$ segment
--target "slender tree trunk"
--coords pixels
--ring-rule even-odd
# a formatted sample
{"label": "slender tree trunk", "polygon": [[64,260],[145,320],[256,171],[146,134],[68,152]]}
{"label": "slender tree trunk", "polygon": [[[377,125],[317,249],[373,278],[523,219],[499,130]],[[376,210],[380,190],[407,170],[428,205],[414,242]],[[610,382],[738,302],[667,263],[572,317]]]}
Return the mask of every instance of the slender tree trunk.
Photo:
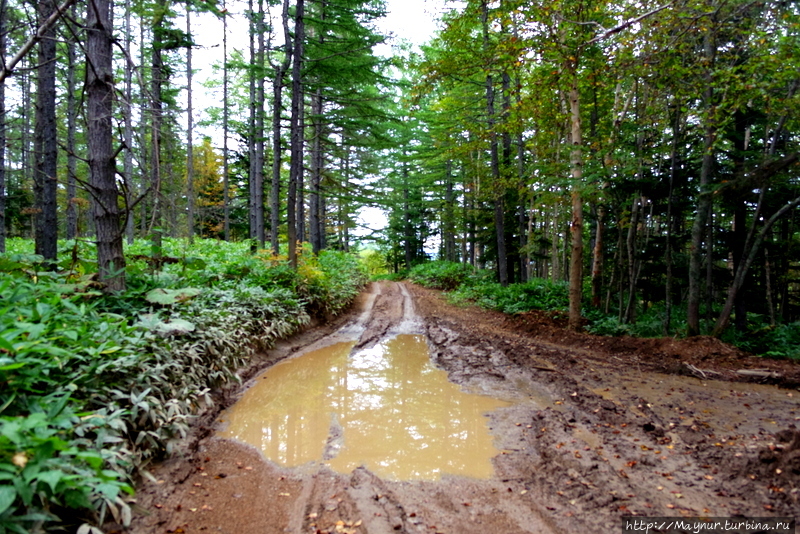
{"label": "slender tree trunk", "polygon": [[[485,84],[487,119],[487,126],[490,137],[490,160],[493,194],[493,217],[497,248],[497,268],[498,280],[502,286],[508,286],[508,260],[506,251],[505,232],[505,214],[504,191],[500,169],[498,140],[496,129],[495,95],[494,80],[492,74],[486,74]],[[486,0],[482,0],[481,5],[482,13],[483,51],[488,54],[489,44],[488,5]]]}
{"label": "slender tree trunk", "polygon": [[[5,203],[6,189],[6,130],[7,126],[6,117],[5,83],[0,83],[0,253],[6,253],[6,217],[5,211],[6,207]],[[5,62],[7,37],[6,36],[6,23],[8,16],[8,6],[6,0],[0,0],[0,61]]]}
{"label": "slender tree trunk", "polygon": [[[230,195],[229,172],[229,149],[228,145],[229,127],[229,75],[227,45],[228,45],[227,34],[228,20],[226,11],[223,21],[223,229],[225,241],[230,241]],[[227,3],[223,0],[223,8],[227,9]]]}
{"label": "slender tree trunk", "polygon": [[687,312],[687,336],[694,336],[700,334],[700,318],[702,246],[708,220],[712,205],[712,199],[708,188],[716,159],[714,146],[717,132],[714,105],[714,94],[712,72],[716,50],[716,44],[709,32],[704,39],[704,53],[708,68],[706,76],[708,83],[703,96],[704,108],[708,115],[705,119],[704,130],[704,150],[702,160],[700,178],[700,188],[697,205],[697,211],[692,228],[691,237],[689,275],[689,286]]}
{"label": "slender tree trunk", "polygon": [[[34,173],[34,180],[37,206],[36,221],[36,252],[48,260],[55,261],[57,257],[58,226],[56,197],[57,185],[57,164],[58,158],[56,118],[56,48],[55,31],[52,27],[45,34],[39,43],[35,135],[36,167]],[[38,13],[40,26],[55,11],[56,5],[52,0],[41,0],[38,4]]]}
{"label": "slender tree trunk", "polygon": [[[194,163],[193,136],[194,132],[193,109],[193,93],[192,88],[193,74],[192,70],[193,50],[190,45],[187,49],[187,63],[186,67],[187,71],[187,232],[189,243],[193,243],[194,239],[195,202],[194,181]],[[186,11],[186,29],[188,35],[191,35],[191,7],[187,2]]]}
{"label": "slender tree trunk", "polygon": [[126,228],[125,232],[127,244],[133,244],[135,227],[134,211],[131,205],[135,194],[133,175],[133,119],[132,115],[133,105],[133,69],[131,52],[132,38],[131,9],[131,0],[126,0],[125,7],[125,29],[124,46],[128,60],[125,61],[124,78],[125,87],[124,91],[125,99],[123,112],[124,116],[124,139],[125,147],[124,154],[123,171],[126,188]]}
{"label": "slender tree trunk", "polygon": [[305,0],[296,0],[292,74],[292,96],[290,130],[291,139],[290,158],[290,175],[287,199],[287,214],[289,258],[290,263],[293,268],[297,268],[297,253],[298,227],[297,206],[298,188],[302,179],[303,165],[303,97],[302,77],[305,33],[304,24],[304,16]]}
{"label": "slender tree trunk", "polygon": [[[69,241],[77,237],[77,211],[75,203],[76,195],[76,173],[77,163],[75,138],[77,125],[76,84],[75,80],[76,58],[76,44],[71,38],[67,43],[67,74],[66,78],[67,102],[67,169],[66,236]],[[75,17],[74,5],[71,9],[73,17]]]}
{"label": "slender tree trunk", "polygon": [[273,146],[272,177],[270,203],[271,207],[271,238],[272,250],[275,255],[279,254],[280,199],[282,153],[281,122],[283,106],[283,98],[282,94],[286,75],[293,57],[293,49],[291,35],[289,27],[289,0],[283,0],[283,5],[281,18],[284,32],[284,58],[280,65],[275,65],[275,76],[273,84],[272,142]]}
{"label": "slender tree trunk", "polygon": [[663,332],[664,336],[669,336],[671,331],[671,326],[673,299],[673,248],[672,239],[674,222],[673,217],[674,186],[678,165],[678,150],[680,135],[680,109],[678,105],[674,105],[674,109],[675,117],[673,129],[673,138],[670,162],[669,185],[667,203],[665,249],[666,276],[665,285],[665,310],[663,324]]}
{"label": "slender tree trunk", "polygon": [[756,258],[764,239],[776,221],[788,212],[800,205],[800,197],[797,197],[783,206],[769,218],[753,240],[751,245],[749,242],[744,260],[736,271],[733,282],[729,288],[727,297],[721,313],[714,328],[713,335],[717,337],[723,333],[729,324],[731,314],[736,299],[737,293],[741,290],[750,267]]}
{"label": "slender tree trunk", "polygon": [[266,240],[264,195],[265,169],[265,127],[264,123],[265,113],[265,75],[264,71],[265,59],[265,33],[263,0],[258,1],[259,10],[256,26],[258,37],[258,47],[256,57],[257,68],[256,99],[257,104],[256,108],[255,125],[256,135],[255,156],[256,162],[255,173],[255,221],[256,225],[255,236],[260,247],[264,248]]}
{"label": "slender tree trunk", "polygon": [[603,272],[603,263],[604,257],[603,253],[604,243],[605,208],[602,204],[598,204],[596,211],[597,215],[596,220],[595,240],[593,250],[591,280],[591,289],[592,307],[599,310],[601,306],[601,299]]}
{"label": "slender tree trunk", "polygon": [[260,74],[256,68],[257,63],[256,54],[256,36],[257,32],[256,17],[253,0],[248,0],[248,11],[249,29],[248,33],[249,45],[250,67],[248,71],[249,101],[248,136],[247,134],[249,168],[248,173],[248,183],[249,187],[248,204],[249,236],[251,240],[257,239],[257,192],[257,164],[256,147],[257,141],[256,110],[257,106],[256,97],[256,79]]}
{"label": "slender tree trunk", "polygon": [[452,161],[448,160],[445,165],[445,192],[443,216],[443,232],[444,256],[447,261],[453,262],[457,260],[456,253],[455,228],[455,206],[456,202],[452,174]]}
{"label": "slender tree trunk", "polygon": [[123,252],[123,237],[120,226],[121,214],[118,205],[119,194],[116,183],[112,123],[114,94],[112,56],[113,30],[111,0],[94,0],[91,8],[87,10],[87,32],[86,55],[87,65],[86,84],[87,106],[87,136],[89,152],[90,183],[92,195],[92,209],[95,219],[98,266],[101,278],[108,291],[125,291],[125,258]]}
{"label": "slender tree trunk", "polygon": [[572,222],[570,231],[571,241],[570,269],[569,274],[569,311],[568,326],[570,330],[577,331],[581,329],[581,309],[583,269],[583,203],[580,192],[580,184],[583,178],[582,135],[580,112],[580,97],[577,79],[577,73],[573,73],[573,83],[569,93],[571,124],[571,139],[572,147],[570,164],[573,182],[571,194],[572,212]]}
{"label": "slender tree trunk", "polygon": [[320,215],[320,188],[324,159],[322,149],[323,125],[323,101],[321,89],[317,88],[311,99],[311,110],[313,129],[313,134],[311,152],[311,168],[309,202],[309,224],[310,240],[314,254],[318,254],[322,248],[321,236],[324,232],[323,220]]}
{"label": "slender tree trunk", "polygon": [[153,249],[153,254],[157,259],[162,256],[163,219],[162,210],[162,178],[163,98],[162,91],[165,73],[163,66],[162,34],[166,9],[166,0],[160,0],[158,8],[159,13],[154,21],[153,32],[151,62],[151,141],[151,169],[150,182],[152,197],[152,207],[150,217],[149,231]]}

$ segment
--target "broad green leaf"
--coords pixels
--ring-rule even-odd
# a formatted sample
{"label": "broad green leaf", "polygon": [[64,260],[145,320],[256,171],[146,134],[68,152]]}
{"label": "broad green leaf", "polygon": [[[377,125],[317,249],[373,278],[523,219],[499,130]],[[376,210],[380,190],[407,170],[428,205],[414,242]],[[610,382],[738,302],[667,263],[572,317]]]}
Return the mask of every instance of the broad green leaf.
{"label": "broad green leaf", "polygon": [[0,488],[0,514],[6,511],[13,503],[16,498],[17,493],[14,487],[6,485],[2,485]]}

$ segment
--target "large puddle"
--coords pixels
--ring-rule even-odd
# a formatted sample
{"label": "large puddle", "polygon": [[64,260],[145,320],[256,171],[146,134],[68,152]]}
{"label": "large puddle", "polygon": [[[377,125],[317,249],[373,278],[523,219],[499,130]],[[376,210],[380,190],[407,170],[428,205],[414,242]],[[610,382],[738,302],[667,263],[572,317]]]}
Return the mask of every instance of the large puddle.
{"label": "large puddle", "polygon": [[223,416],[228,426],[220,435],[259,447],[268,459],[285,466],[298,466],[312,462],[323,462],[339,473],[348,473],[362,464],[383,478],[398,480],[438,479],[443,473],[488,479],[493,473],[491,458],[497,454],[487,427],[485,413],[510,404],[489,397],[465,393],[447,379],[446,373],[432,366],[424,337],[416,335],[399,335],[372,348],[350,354],[354,343],[339,343],[278,364],[259,377],[258,382]]}

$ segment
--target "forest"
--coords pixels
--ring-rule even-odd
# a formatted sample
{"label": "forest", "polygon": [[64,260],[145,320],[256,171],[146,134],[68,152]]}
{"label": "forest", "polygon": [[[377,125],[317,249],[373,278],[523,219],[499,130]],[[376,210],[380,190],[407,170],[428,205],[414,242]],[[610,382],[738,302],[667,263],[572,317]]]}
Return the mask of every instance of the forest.
{"label": "forest", "polygon": [[[615,335],[719,337],[756,353],[796,357],[800,334],[800,94],[800,6],[783,0],[690,0],[619,2],[600,0],[471,0],[447,2],[435,36],[421,48],[395,41],[390,57],[377,50],[393,40],[377,28],[387,9],[383,0],[87,0],[0,0],[0,278],[2,317],[0,380],[11,386],[0,394],[0,533],[34,530],[68,508],[98,512],[79,532],[94,532],[107,512],[123,522],[130,509],[119,497],[130,488],[124,478],[166,450],[210,387],[231,380],[242,333],[267,346],[278,334],[268,323],[282,317],[281,336],[294,331],[314,316],[332,317],[354,299],[367,273],[354,254],[368,257],[371,275],[412,279],[455,292],[455,298],[514,313],[542,307],[565,315],[570,330]],[[202,342],[231,360],[191,380],[180,375],[202,351],[188,345]],[[202,310],[231,308],[236,319],[216,342],[201,331]],[[223,51],[212,81],[199,88],[192,76],[208,49]],[[359,215],[367,208],[385,212],[387,226],[377,230],[360,228]],[[162,385],[134,386],[141,369],[163,365]],[[63,462],[63,478],[30,469],[34,462]],[[194,30],[202,16],[221,22],[221,35]],[[165,347],[183,343],[185,360],[168,359]],[[61,434],[81,413],[83,424],[68,439]],[[90,440],[117,444],[117,449],[96,453]],[[11,482],[24,469],[31,471],[27,483]]]}

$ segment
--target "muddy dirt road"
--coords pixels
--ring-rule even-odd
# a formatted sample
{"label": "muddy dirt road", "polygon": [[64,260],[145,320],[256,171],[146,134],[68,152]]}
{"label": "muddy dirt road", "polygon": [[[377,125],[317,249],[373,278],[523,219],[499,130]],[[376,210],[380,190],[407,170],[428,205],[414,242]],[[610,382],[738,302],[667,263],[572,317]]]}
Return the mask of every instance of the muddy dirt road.
{"label": "muddy dirt road", "polygon": [[[134,534],[220,532],[232,534],[305,533],[531,533],[618,532],[622,515],[663,516],[800,516],[800,410],[796,368],[747,358],[711,340],[685,342],[605,339],[567,333],[537,316],[507,317],[483,310],[455,308],[444,303],[438,293],[405,284],[373,283],[350,314],[327,326],[314,328],[265,354],[245,377],[289,356],[354,336],[363,348],[397,334],[424,333],[435,364],[464,389],[483,392],[514,403],[494,411],[487,420],[499,452],[493,460],[494,476],[485,480],[444,475],[440,481],[390,481],[362,467],[341,475],[322,465],[285,468],[264,459],[256,449],[217,436],[213,413],[200,423],[185,454],[158,467],[153,473],[158,482],[144,482],[137,495],[137,516],[131,529]],[[781,385],[753,384],[754,377],[736,375],[736,369],[773,367],[782,372]]]}

